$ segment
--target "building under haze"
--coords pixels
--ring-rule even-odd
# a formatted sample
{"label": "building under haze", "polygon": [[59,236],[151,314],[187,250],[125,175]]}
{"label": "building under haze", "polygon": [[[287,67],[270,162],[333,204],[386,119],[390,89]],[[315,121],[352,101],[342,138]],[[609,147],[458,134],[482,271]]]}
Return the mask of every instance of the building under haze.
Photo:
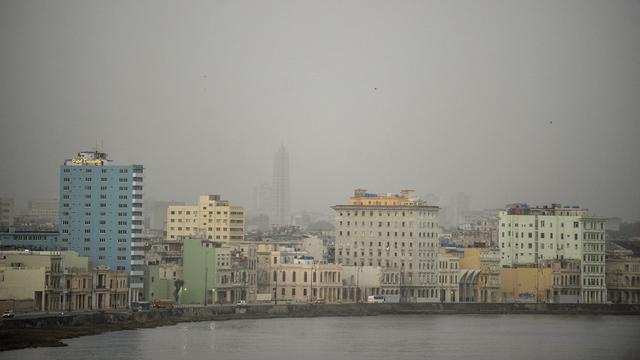
{"label": "building under haze", "polygon": [[273,197],[272,204],[273,208],[269,223],[277,225],[288,225],[291,223],[290,216],[290,191],[289,154],[283,145],[278,150],[275,155],[273,175],[272,192]]}
{"label": "building under haze", "polygon": [[183,238],[196,237],[201,237],[208,240],[227,241],[240,241],[244,239],[244,226],[245,220],[243,207],[233,205],[227,200],[222,200],[220,195],[200,195],[197,205],[172,205],[167,207],[167,218],[166,231],[168,240],[178,240]]}
{"label": "building under haze", "polygon": [[66,160],[60,168],[59,215],[60,245],[61,250],[73,250],[84,256],[90,256],[94,266],[108,266],[111,270],[129,272],[131,293],[129,299],[136,302],[142,297],[144,268],[144,251],[142,239],[143,219],[143,165],[114,165],[107,158],[107,154],[96,151],[79,152],[76,157]]}
{"label": "building under haze", "polygon": [[348,266],[378,266],[382,268],[383,274],[382,295],[400,295],[401,302],[434,302],[440,300],[437,292],[436,261],[439,246],[438,237],[439,230],[438,207],[429,205],[414,197],[414,190],[404,190],[399,194],[372,194],[363,189],[357,189],[347,205],[337,205],[332,207],[335,211],[336,238],[335,253],[336,263]]}
{"label": "building under haze", "polygon": [[0,228],[7,228],[13,224],[14,210],[14,206],[15,206],[13,198],[0,198]]}
{"label": "building under haze", "polygon": [[552,260],[565,260],[574,259],[580,261],[580,303],[603,303],[607,301],[607,294],[605,278],[605,232],[607,219],[590,215],[587,209],[576,207],[563,207],[557,204],[541,207],[530,207],[525,204],[512,204],[507,210],[499,212],[499,245],[501,253],[501,265],[511,267],[543,267]]}

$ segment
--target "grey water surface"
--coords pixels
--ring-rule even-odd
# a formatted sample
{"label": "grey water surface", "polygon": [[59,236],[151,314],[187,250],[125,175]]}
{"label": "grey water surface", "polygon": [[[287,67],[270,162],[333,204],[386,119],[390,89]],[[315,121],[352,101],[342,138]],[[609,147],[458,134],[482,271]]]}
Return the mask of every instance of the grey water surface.
{"label": "grey water surface", "polygon": [[640,359],[640,316],[502,315],[430,315],[408,316],[385,315],[372,317],[289,318],[188,323],[149,329],[120,331],[65,340],[69,347],[28,349],[0,353],[0,359],[13,360],[62,359],[66,360],[83,359],[133,359],[140,360],[163,359],[305,359],[520,359]]}

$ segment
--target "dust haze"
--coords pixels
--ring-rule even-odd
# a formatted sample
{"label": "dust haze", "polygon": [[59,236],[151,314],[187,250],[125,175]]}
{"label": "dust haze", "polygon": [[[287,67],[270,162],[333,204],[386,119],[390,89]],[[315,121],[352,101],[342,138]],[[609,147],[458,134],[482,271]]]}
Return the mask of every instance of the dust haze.
{"label": "dust haze", "polygon": [[412,187],[421,195],[433,193],[443,198],[460,190],[472,196],[471,208],[502,207],[505,203],[521,201],[537,204],[556,202],[584,206],[603,216],[619,216],[627,220],[639,220],[640,146],[640,1],[527,1],[519,2],[345,1],[201,1],[0,1],[0,195],[15,197],[19,208],[30,198],[57,197],[59,164],[77,152],[101,144],[114,162],[145,165],[145,199],[195,201],[198,194],[215,193],[249,208],[253,187],[271,180],[274,152],[284,144],[290,153],[292,210],[329,211],[328,206],[344,202],[356,186],[384,193]]}

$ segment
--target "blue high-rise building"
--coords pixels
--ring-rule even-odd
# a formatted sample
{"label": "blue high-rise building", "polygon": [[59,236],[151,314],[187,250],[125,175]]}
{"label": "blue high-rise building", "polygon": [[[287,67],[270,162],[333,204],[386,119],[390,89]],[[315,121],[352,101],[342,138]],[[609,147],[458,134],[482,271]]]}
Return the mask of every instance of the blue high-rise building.
{"label": "blue high-rise building", "polygon": [[130,301],[137,301],[142,295],[144,268],[144,253],[142,240],[143,222],[143,165],[114,165],[107,158],[107,154],[96,151],[79,152],[76,157],[66,160],[60,169],[59,225],[61,250],[73,250],[84,256],[90,256],[94,266],[107,265],[113,270],[130,271]]}

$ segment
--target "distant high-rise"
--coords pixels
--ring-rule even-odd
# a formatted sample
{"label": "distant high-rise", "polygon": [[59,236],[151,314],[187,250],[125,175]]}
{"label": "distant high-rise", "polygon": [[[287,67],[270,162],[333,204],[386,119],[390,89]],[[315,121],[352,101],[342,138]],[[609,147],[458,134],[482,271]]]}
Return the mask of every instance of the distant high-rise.
{"label": "distant high-rise", "polygon": [[8,227],[13,224],[14,210],[14,198],[0,198],[0,227]]}
{"label": "distant high-rise", "polygon": [[283,145],[278,150],[275,155],[272,189],[273,195],[273,210],[270,219],[271,224],[282,225],[290,225],[290,191],[289,168],[289,156],[287,151]]}
{"label": "distant high-rise", "polygon": [[61,250],[73,250],[84,256],[92,257],[93,266],[105,265],[116,271],[126,271],[130,273],[130,301],[137,301],[141,298],[143,287],[144,245],[142,241],[143,217],[143,165],[112,165],[106,154],[98,151],[79,152],[76,157],[66,160],[60,169],[59,226],[60,230]]}
{"label": "distant high-rise", "polygon": [[258,186],[254,187],[253,192],[253,205],[251,210],[254,212],[254,215],[268,215],[272,210],[272,189],[271,185],[267,183],[263,183]]}

